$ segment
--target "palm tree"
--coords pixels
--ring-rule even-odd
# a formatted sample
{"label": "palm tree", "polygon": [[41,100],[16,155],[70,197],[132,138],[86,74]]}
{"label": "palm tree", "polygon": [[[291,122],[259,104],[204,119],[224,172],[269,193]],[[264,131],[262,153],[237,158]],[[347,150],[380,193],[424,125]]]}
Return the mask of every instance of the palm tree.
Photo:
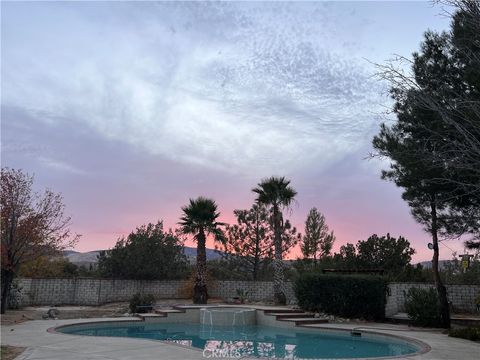
{"label": "palm tree", "polygon": [[195,199],[190,199],[188,206],[182,207],[183,215],[180,220],[179,225],[181,225],[181,233],[186,234],[193,235],[197,243],[197,252],[196,273],[193,300],[194,304],[206,304],[208,299],[206,275],[206,235],[213,235],[215,240],[223,242],[224,238],[223,232],[219,227],[225,224],[216,221],[220,214],[217,210],[217,205],[214,200],[202,197]]}
{"label": "palm tree", "polygon": [[286,304],[286,297],[284,289],[284,277],[282,255],[282,233],[284,228],[282,212],[283,208],[288,207],[292,202],[297,193],[293,188],[289,186],[290,181],[282,177],[276,177],[275,176],[262,180],[252,191],[257,194],[256,202],[269,206],[272,212],[272,219],[274,234],[274,249],[275,253],[274,264],[274,294],[276,304]]}

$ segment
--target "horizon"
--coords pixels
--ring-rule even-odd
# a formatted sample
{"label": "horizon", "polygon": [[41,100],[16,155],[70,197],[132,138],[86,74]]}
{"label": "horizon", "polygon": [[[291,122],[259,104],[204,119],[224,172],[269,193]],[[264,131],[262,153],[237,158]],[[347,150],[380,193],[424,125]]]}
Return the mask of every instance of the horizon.
{"label": "horizon", "polygon": [[[428,2],[208,3],[131,3],[122,2],[92,3],[30,3],[2,2],[2,73],[1,134],[2,166],[18,168],[35,175],[35,189],[49,188],[63,194],[67,214],[72,216],[72,231],[82,235],[74,250],[84,252],[113,247],[119,237],[125,236],[142,224],[163,220],[166,229],[174,228],[188,199],[204,195],[218,202],[221,222],[234,223],[233,209],[249,209],[255,199],[252,190],[261,179],[273,175],[287,176],[298,193],[297,201],[286,215],[302,234],[308,210],[317,206],[337,238],[332,251],[336,253],[341,245],[366,239],[373,234],[405,237],[417,251],[411,262],[431,261],[430,238],[414,220],[396,185],[380,179],[380,172],[389,162],[365,159],[372,149],[371,142],[381,122],[393,120],[383,113],[390,104],[385,84],[372,78],[375,68],[372,63],[381,63],[397,54],[409,57],[419,47],[426,29],[441,31],[449,29],[450,20],[441,14],[443,9]],[[442,242],[439,255],[445,260],[464,250],[462,240]],[[300,256],[298,245],[289,256]]]}
{"label": "horizon", "polygon": [[[81,254],[85,254],[94,252],[107,251],[110,249],[102,249],[92,250],[84,252],[81,252],[76,250],[70,249],[65,249],[67,250],[63,250],[63,252],[73,252]],[[433,260],[429,259],[431,260],[425,260],[416,262],[412,261],[411,264],[414,265],[421,263],[430,262]],[[184,248],[188,248],[196,251],[196,246],[188,246],[184,244],[182,244],[183,249]],[[209,247],[206,248],[207,252],[209,251],[207,250],[218,252],[223,252],[222,250],[218,250],[213,248],[207,248]],[[453,259],[439,259],[440,262],[445,261],[453,261]],[[290,261],[294,261],[298,259],[294,259],[288,258],[290,259],[285,259],[283,260]],[[208,253],[207,255],[207,261],[209,261],[208,257]]]}

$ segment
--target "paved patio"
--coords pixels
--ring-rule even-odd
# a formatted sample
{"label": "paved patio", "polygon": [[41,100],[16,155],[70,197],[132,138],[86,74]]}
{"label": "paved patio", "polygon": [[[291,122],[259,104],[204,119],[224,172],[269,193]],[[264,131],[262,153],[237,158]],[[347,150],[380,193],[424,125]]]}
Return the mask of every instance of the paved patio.
{"label": "paved patio", "polygon": [[[26,347],[28,348],[18,359],[73,360],[82,359],[102,360],[115,359],[125,360],[130,359],[141,359],[185,360],[204,359],[201,350],[184,347],[153,340],[124,338],[89,337],[46,332],[49,328],[65,324],[111,320],[118,321],[119,318],[111,319],[99,318],[97,319],[62,320],[41,320],[29,321],[16,325],[2,326],[1,344]],[[336,324],[310,325],[308,327],[351,328],[360,328],[364,330],[377,331],[394,335],[407,337],[423,341],[432,347],[431,351],[421,355],[407,357],[404,359],[419,360],[478,360],[480,356],[480,344],[461,339],[451,338],[439,332],[412,330],[405,326],[372,323],[374,324]],[[138,318],[121,318],[125,320],[135,320]]]}

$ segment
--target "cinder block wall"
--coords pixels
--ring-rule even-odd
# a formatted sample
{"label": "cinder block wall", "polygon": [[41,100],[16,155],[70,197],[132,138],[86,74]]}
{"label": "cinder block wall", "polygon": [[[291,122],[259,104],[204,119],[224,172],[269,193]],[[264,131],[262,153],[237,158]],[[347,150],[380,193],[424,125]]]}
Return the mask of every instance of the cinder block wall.
{"label": "cinder block wall", "polygon": [[[111,302],[122,301],[128,301],[135,293],[152,294],[158,299],[181,298],[181,290],[187,283],[181,280],[163,281],[132,280],[98,279],[75,278],[77,279],[19,279],[19,284],[22,288],[21,306],[46,305],[98,305]],[[248,298],[253,301],[273,301],[273,282],[233,281],[216,281],[209,289],[211,297],[226,299],[237,296],[237,288],[248,292]],[[286,282],[285,287],[289,303],[296,301],[292,283]]]}
{"label": "cinder block wall", "polygon": [[[77,279],[19,279],[19,284],[22,288],[21,306],[38,305],[99,305],[111,302],[128,301],[135,293],[152,294],[158,299],[164,299],[181,298],[180,289],[185,286],[186,282],[181,280],[163,281],[131,280],[99,279],[75,278]],[[248,292],[248,298],[252,301],[273,301],[273,282],[261,281],[257,282],[249,281],[216,281],[209,289],[211,297],[227,299],[237,296],[237,288]],[[447,285],[448,297],[455,311],[470,312],[475,312],[475,298],[480,295],[480,285]],[[386,307],[386,315],[390,316],[400,312],[404,312],[405,295],[410,287],[414,287],[427,289],[433,287],[433,284],[413,283],[390,283]],[[292,282],[286,282],[285,287],[288,303],[296,303]]]}
{"label": "cinder block wall", "polygon": [[173,298],[179,298],[179,289],[184,285],[185,281],[156,281],[134,280],[98,279],[77,278],[73,279],[19,279],[19,284],[22,288],[22,297],[21,306],[38,305],[98,305],[111,302],[122,301],[128,301],[135,293],[152,294],[158,299]]}
{"label": "cinder block wall", "polygon": [[[480,295],[480,285],[446,285],[448,300],[450,301],[455,312],[475,312],[475,298]],[[393,315],[399,312],[405,312],[405,298],[408,291],[412,287],[424,289],[434,288],[434,284],[416,283],[389,283],[389,296],[387,296],[386,313],[387,317]]]}
{"label": "cinder block wall", "polygon": [[[213,297],[225,299],[231,298],[237,295],[237,289],[240,289],[244,291],[248,291],[248,298],[252,301],[273,301],[274,295],[273,282],[265,281],[260,281],[256,282],[252,281],[218,281],[216,285],[212,288],[210,292]],[[289,282],[285,282],[285,290],[287,298],[287,303],[296,303],[296,300],[293,288],[293,283]]]}

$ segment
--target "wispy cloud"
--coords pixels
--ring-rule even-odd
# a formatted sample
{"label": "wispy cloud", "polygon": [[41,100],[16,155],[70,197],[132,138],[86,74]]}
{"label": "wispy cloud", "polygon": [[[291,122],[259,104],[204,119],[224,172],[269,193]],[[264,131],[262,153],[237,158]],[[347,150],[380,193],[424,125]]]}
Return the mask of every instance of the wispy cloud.
{"label": "wispy cloud", "polygon": [[85,175],[86,173],[85,171],[77,168],[65,162],[57,160],[52,158],[48,158],[41,156],[37,158],[40,162],[49,168],[55,170],[67,172],[72,174],[81,175]]}
{"label": "wispy cloud", "polygon": [[[70,12],[68,6],[60,7],[54,12],[41,8],[35,19],[22,13],[21,20],[34,22],[16,36],[20,38],[14,51],[7,50],[6,65],[11,69],[5,78],[5,104],[25,108],[41,116],[46,121],[75,121],[92,127],[106,138],[123,141],[127,144],[170,159],[240,173],[250,172],[265,175],[280,168],[289,173],[314,163],[321,168],[359,148],[359,144],[370,131],[375,120],[370,112],[378,102],[376,86],[369,78],[363,63],[357,59],[345,60],[334,51],[344,51],[345,44],[333,46],[330,38],[335,36],[336,27],[328,28],[320,20],[328,18],[312,15],[324,8],[322,4],[296,5],[297,11],[292,13],[286,4],[254,5],[175,5],[155,4],[153,17],[146,8],[130,7],[135,10],[129,23],[93,21],[90,12]],[[61,24],[56,26],[49,23],[56,16],[61,16]],[[29,51],[34,51],[35,56],[23,56]],[[7,25],[7,37],[14,30]],[[326,41],[332,45],[328,51],[325,46]]]}
{"label": "wispy cloud", "polygon": [[73,215],[76,232],[83,234],[79,249],[88,250],[110,247],[121,233],[125,234],[142,223],[164,219],[166,226],[176,226],[183,205],[192,197],[203,195],[217,199],[222,213],[222,221],[233,221],[232,209],[249,207],[255,196],[249,191],[262,177],[274,174],[288,175],[298,193],[298,203],[291,215],[292,222],[301,230],[308,210],[315,205],[325,214],[338,239],[336,246],[366,238],[373,232],[406,235],[418,249],[425,249],[425,234],[414,222],[396,187],[379,179],[379,172],[387,163],[363,160],[369,151],[385,100],[382,85],[372,80],[370,64],[365,59],[381,62],[393,53],[408,55],[416,49],[426,28],[448,29],[448,19],[435,16],[438,11],[425,2],[3,2],[2,7],[1,132],[2,164],[34,173],[37,187],[50,187],[63,194],[69,212]]}

